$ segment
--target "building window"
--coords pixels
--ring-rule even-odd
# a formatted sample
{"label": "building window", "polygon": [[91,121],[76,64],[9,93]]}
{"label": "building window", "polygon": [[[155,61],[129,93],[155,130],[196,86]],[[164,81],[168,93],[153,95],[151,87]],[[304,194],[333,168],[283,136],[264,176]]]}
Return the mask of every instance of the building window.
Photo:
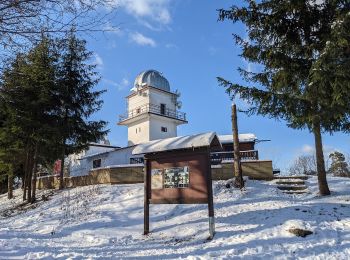
{"label": "building window", "polygon": [[161,131],[163,132],[167,132],[167,127],[161,127]]}
{"label": "building window", "polygon": [[160,113],[163,115],[165,115],[166,105],[164,104],[160,104]]}
{"label": "building window", "polygon": [[137,157],[135,158],[130,158],[130,164],[143,164],[144,162],[144,158],[142,157]]}
{"label": "building window", "polygon": [[95,159],[97,160],[93,160],[93,168],[97,168],[101,167],[101,159]]}

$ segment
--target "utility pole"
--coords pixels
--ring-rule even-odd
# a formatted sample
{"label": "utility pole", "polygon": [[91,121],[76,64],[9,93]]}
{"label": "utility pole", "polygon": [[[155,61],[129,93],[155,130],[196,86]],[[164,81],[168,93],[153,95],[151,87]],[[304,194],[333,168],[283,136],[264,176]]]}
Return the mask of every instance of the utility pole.
{"label": "utility pole", "polygon": [[244,188],[244,183],[242,173],[240,156],[239,143],[238,129],[237,116],[236,104],[232,104],[232,126],[233,138],[234,158],[234,174],[235,178],[234,185],[240,189]]}

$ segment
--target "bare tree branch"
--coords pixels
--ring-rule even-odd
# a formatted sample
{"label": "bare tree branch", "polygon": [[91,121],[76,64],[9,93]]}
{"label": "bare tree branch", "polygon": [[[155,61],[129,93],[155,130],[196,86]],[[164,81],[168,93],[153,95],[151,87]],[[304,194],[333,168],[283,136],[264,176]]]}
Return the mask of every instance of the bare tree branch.
{"label": "bare tree branch", "polygon": [[85,33],[115,31],[119,29],[118,26],[114,26],[110,21],[114,18],[115,12],[115,8],[112,0],[16,0],[0,0],[0,52],[2,53],[7,51],[12,52],[28,47],[39,39],[42,34],[58,34],[68,32],[74,25],[76,31]]}

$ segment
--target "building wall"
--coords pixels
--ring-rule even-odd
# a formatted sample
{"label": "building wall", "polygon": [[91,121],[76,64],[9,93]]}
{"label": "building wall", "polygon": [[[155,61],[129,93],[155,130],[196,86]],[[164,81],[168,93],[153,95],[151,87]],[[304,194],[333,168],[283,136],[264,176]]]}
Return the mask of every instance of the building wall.
{"label": "building wall", "polygon": [[89,169],[89,164],[87,160],[81,158],[95,154],[101,153],[114,150],[116,148],[103,147],[93,146],[89,146],[89,148],[77,154],[73,154],[69,155],[67,159],[65,160],[65,164],[68,165],[68,171],[70,176],[78,176],[83,174],[81,173],[86,173]]}
{"label": "building wall", "polygon": [[[243,161],[242,164],[242,172],[243,176],[247,176],[252,178],[261,179],[271,179],[273,178],[273,174],[272,161],[266,160],[258,160],[256,161]],[[233,163],[226,163],[224,164],[212,166],[212,176],[213,180],[225,180],[230,179],[234,177],[234,168]]]}
{"label": "building wall", "polygon": [[[146,115],[135,122],[128,125],[128,145],[133,145],[149,141],[177,136],[177,129],[176,120],[171,119],[163,116],[159,116],[151,114],[150,115]],[[149,103],[155,105],[160,106],[161,104],[165,104],[166,109],[176,110],[174,96],[173,94],[152,88],[150,88],[142,91],[142,95],[135,95],[131,96],[128,100],[128,110],[129,112],[136,108]],[[160,128],[164,127],[168,130],[166,132],[162,132]]]}
{"label": "building wall", "polygon": [[[243,142],[245,143],[241,142],[243,143],[239,143],[239,150],[242,151],[254,150],[255,148],[255,142]],[[223,148],[224,151],[233,151],[233,143],[226,143],[222,144]]]}
{"label": "building wall", "polygon": [[127,106],[128,112],[143,105],[150,103],[149,90],[150,89],[145,89],[141,91],[141,95],[140,95],[137,93],[128,98],[127,99]]}
{"label": "building wall", "polygon": [[[177,136],[177,126],[174,122],[174,120],[164,117],[155,115],[151,115],[150,118],[150,129],[149,140],[154,140],[168,138]],[[163,132],[162,133],[161,128],[166,126],[167,132]]]}
{"label": "building wall", "polygon": [[[160,116],[150,115],[146,115],[135,122],[128,125],[128,145],[132,145],[159,139],[173,137],[177,137],[177,126],[175,120]],[[128,99],[128,113],[136,108],[149,103],[155,105],[160,106],[160,104],[165,104],[166,109],[176,110],[174,96],[173,94],[152,88],[142,90],[142,95],[137,94],[132,96]],[[166,127],[168,132],[162,132],[160,127]]]}
{"label": "building wall", "polygon": [[89,171],[93,169],[93,161],[99,159],[101,159],[101,167],[106,167],[116,165],[126,165],[130,163],[130,158],[134,157],[136,157],[132,155],[132,151],[134,148],[134,146],[130,146],[132,147],[128,147],[112,151],[108,153],[98,154],[94,156],[89,157],[78,160],[79,164],[77,164],[73,167],[70,167],[70,176],[74,177],[77,176],[84,176],[89,174]]}
{"label": "building wall", "polygon": [[128,144],[129,146],[149,141],[150,139],[150,126],[149,115],[145,115],[143,118],[133,123],[128,125]]}
{"label": "building wall", "polygon": [[[144,166],[131,166],[129,167],[114,167],[101,169],[91,170],[88,175],[80,176],[76,176],[64,178],[64,183],[65,187],[70,188],[81,186],[84,186],[100,184],[119,184],[138,183],[142,183],[144,179]],[[59,178],[51,176],[45,176],[47,177],[42,177],[37,180],[37,189],[58,189],[59,185]]]}
{"label": "building wall", "polygon": [[136,157],[132,155],[132,152],[134,148],[134,146],[130,146],[130,147],[123,148],[112,152],[108,154],[107,158],[105,159],[104,164],[101,165],[101,167],[104,167],[116,165],[126,165],[130,163],[130,158],[134,157]]}
{"label": "building wall", "polygon": [[[106,168],[101,168],[88,171],[86,175],[82,176],[75,176],[67,178],[64,178],[66,187],[72,187],[99,184],[106,184],[143,183],[144,179],[144,166],[132,165],[128,166],[118,166]],[[250,161],[248,162],[242,162],[243,175],[246,176],[257,179],[273,179],[272,166],[272,161]],[[212,180],[225,180],[233,178],[233,163],[229,164],[217,165],[211,170]],[[42,177],[37,180],[37,185],[38,189],[49,189],[58,188],[59,184],[59,181],[57,177],[50,176],[46,177]]]}
{"label": "building wall", "polygon": [[175,95],[166,92],[155,89],[151,88],[153,89],[149,89],[149,97],[150,103],[156,105],[165,104],[167,109],[175,110],[175,103],[172,97]]}

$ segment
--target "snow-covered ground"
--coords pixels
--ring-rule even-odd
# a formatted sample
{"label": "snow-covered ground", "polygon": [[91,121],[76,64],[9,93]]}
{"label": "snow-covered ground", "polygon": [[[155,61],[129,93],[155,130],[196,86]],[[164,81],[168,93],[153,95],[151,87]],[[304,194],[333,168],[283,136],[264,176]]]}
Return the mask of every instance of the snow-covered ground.
{"label": "snow-covered ground", "polygon": [[[216,235],[212,241],[208,241],[208,221],[206,205],[150,205],[151,233],[147,236],[142,235],[143,229],[143,185],[105,185],[82,187],[55,193],[48,202],[41,202],[34,208],[10,217],[0,216],[0,259],[36,259],[40,258],[71,259],[111,259],[135,258],[162,259],[185,258],[190,259],[225,258],[229,259],[236,258],[292,259],[297,258],[322,259],[350,259],[350,179],[329,177],[329,184],[333,192],[329,197],[317,197],[317,185],[316,178],[312,178],[307,181],[310,193],[305,195],[287,195],[276,189],[275,182],[247,181],[247,189],[243,192],[226,188],[223,182],[214,182],[214,200],[216,220]],[[0,215],[11,214],[7,209],[20,200],[20,193],[14,201],[9,202],[4,194],[0,198]],[[315,233],[304,238],[293,235],[287,231],[293,227],[307,228]]]}

